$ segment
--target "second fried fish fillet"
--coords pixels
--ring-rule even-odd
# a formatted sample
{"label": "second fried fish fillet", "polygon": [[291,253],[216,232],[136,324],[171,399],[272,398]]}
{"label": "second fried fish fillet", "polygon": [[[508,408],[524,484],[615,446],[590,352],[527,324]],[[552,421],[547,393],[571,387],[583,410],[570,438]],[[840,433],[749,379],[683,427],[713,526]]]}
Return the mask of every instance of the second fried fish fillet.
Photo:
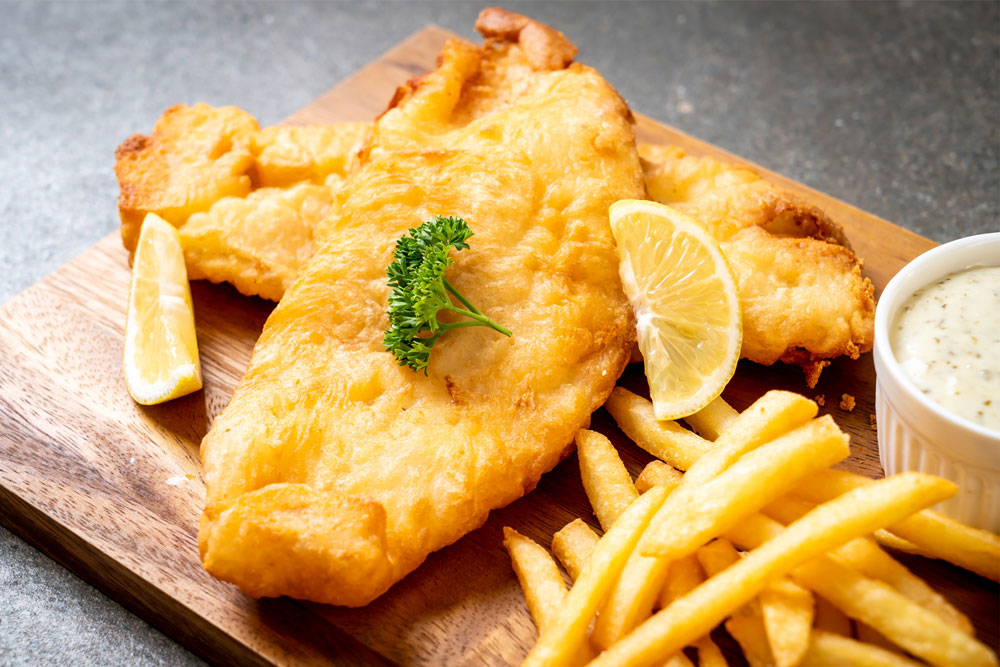
{"label": "second fried fish fillet", "polygon": [[277,301],[314,251],[313,228],[328,214],[333,194],[358,163],[357,155],[370,133],[370,123],[342,123],[330,125],[274,127],[261,130],[252,115],[236,108],[198,105],[170,107],[158,121],[151,136],[133,135],[116,150],[116,168],[121,191],[119,202],[123,243],[130,252],[134,251],[144,214],[153,211],[179,228],[190,278],[232,283],[240,292]]}
{"label": "second fried fish fillet", "polygon": [[862,275],[862,261],[853,254],[840,227],[820,210],[805,203],[746,168],[707,157],[692,157],[676,146],[639,145],[649,197],[683,211],[705,225],[718,240],[738,280],[743,318],[743,357],[768,366],[778,361],[802,365],[808,386],[814,387],[823,368],[835,357],[845,355],[853,359],[872,348],[875,304],[872,282]]}
{"label": "second fried fish fillet", "polygon": [[[482,524],[490,511],[522,496],[571,449],[574,436],[606,398],[626,363],[635,335],[633,318],[618,278],[618,261],[607,218],[608,205],[619,199],[643,196],[644,188],[627,106],[595,70],[569,62],[576,50],[555,30],[501,10],[486,10],[476,25],[488,39],[482,48],[455,41],[445,47],[436,70],[401,90],[379,122],[363,163],[336,195],[320,246],[266,323],[244,379],[202,443],[207,497],[198,537],[204,565],[212,574],[255,596],[285,595],[341,605],[365,605],[421,563],[426,556]],[[388,290],[386,273],[396,239],[435,214],[462,216],[474,232],[469,249],[456,253],[447,280],[488,315],[513,331],[512,339],[482,328],[453,329],[434,346],[427,376],[399,366],[383,346]]]}

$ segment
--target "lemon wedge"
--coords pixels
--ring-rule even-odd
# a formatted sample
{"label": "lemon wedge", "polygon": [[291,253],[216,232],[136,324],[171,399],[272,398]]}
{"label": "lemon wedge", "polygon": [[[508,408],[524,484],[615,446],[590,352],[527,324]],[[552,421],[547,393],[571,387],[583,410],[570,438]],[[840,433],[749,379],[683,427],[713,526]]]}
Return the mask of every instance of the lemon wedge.
{"label": "lemon wedge", "polygon": [[742,344],[742,325],[738,291],[734,275],[716,240],[695,220],[667,206],[650,201],[622,200],[610,206],[610,221],[620,257],[620,273],[624,290],[635,312],[639,348],[642,353],[655,414],[658,419],[675,419],[693,414],[718,397],[735,372]]}
{"label": "lemon wedge", "polygon": [[156,404],[194,392],[203,386],[195,330],[192,301],[180,239],[177,228],[151,212],[144,218],[133,263],[125,333],[123,364],[127,389],[136,402],[143,405]]}

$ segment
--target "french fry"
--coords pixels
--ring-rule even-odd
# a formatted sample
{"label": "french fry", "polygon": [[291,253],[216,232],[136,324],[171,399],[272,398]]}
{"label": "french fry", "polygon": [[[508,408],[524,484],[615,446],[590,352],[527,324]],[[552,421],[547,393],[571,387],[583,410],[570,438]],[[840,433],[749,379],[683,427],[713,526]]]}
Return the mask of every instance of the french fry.
{"label": "french fry", "polygon": [[[728,449],[730,453],[729,463],[762,444],[787,433],[813,419],[818,414],[818,406],[812,401],[800,395],[785,391],[771,390],[758,399],[735,419],[730,422],[711,447],[712,452]],[[706,478],[699,478],[694,483],[702,483]],[[719,470],[711,475],[718,474]]]}
{"label": "french fry", "polygon": [[728,568],[740,560],[740,555],[730,541],[724,538],[720,538],[712,541],[698,549],[695,554],[703,570],[708,577],[712,577]]}
{"label": "french fry", "polygon": [[828,415],[803,425],[747,453],[713,479],[695,487],[688,486],[686,478],[660,511],[638,548],[643,555],[675,559],[690,553],[740,520],[786,492],[798,480],[840,461],[849,455],[848,439]]}
{"label": "french fry", "polygon": [[868,578],[832,559],[826,559],[804,564],[795,570],[793,577],[831,602],[849,616],[872,627],[895,644],[934,665],[996,665],[996,658],[987,647],[899,593],[883,582]]}
{"label": "french fry", "polygon": [[683,419],[694,431],[707,440],[714,441],[740,414],[734,409],[720,396],[699,411]]}
{"label": "french fry", "polygon": [[[828,556],[823,555],[796,568],[792,573],[792,578],[827,600],[849,616],[870,625],[897,645],[935,665],[995,665],[996,658],[987,647],[899,593],[883,582],[868,578]],[[736,543],[746,548],[761,548],[780,539],[787,532],[774,520],[759,514],[742,522],[726,535]],[[859,498],[858,494],[875,486],[860,488],[823,505],[791,526],[808,521],[820,510],[846,498]],[[917,473],[906,473],[875,482],[883,485],[905,477],[920,477],[934,479],[954,489],[950,482]]]}
{"label": "french fry", "polygon": [[547,625],[555,616],[567,593],[565,584],[555,562],[546,550],[529,538],[508,527],[504,527],[504,545],[509,552],[514,570],[523,590],[529,611],[540,633],[544,631]]}
{"label": "french fry", "polygon": [[699,458],[713,448],[711,442],[689,431],[673,421],[658,421],[655,416],[651,402],[621,387],[615,387],[604,407],[613,417],[621,430],[641,448],[675,468],[685,471]]}
{"label": "french fry", "polygon": [[890,652],[901,654],[901,651],[890,641],[883,635],[866,624],[860,622],[856,624],[856,637],[858,641],[878,647]]}
{"label": "french fry", "polygon": [[[766,394],[735,420],[715,444],[715,448],[692,465],[676,490],[659,510],[644,540],[653,535],[663,535],[669,540],[679,529],[687,540],[668,553],[647,553],[643,548],[631,555],[604,604],[590,639],[597,647],[606,648],[648,617],[666,578],[670,561],[686,555],[726,527],[726,522],[738,520],[741,510],[740,499],[748,505],[745,513],[752,512],[784,491],[803,475],[836,462],[849,454],[846,438],[829,419],[806,424],[775,440],[770,439],[815,414],[816,404],[794,393],[773,391]],[[690,527],[689,520],[697,530],[682,532]]]}
{"label": "french fry", "polygon": [[933,559],[937,557],[932,554],[927,552],[911,542],[895,535],[884,529],[880,529],[872,534],[880,546],[911,554]]}
{"label": "french fry", "polygon": [[[749,664],[774,664],[780,667],[797,665],[808,646],[813,616],[813,602],[811,593],[786,578],[781,578],[767,585],[761,592],[758,598],[759,603],[750,603],[734,615],[734,628],[727,621],[726,628],[740,644]],[[739,554],[728,540],[722,538],[714,540],[695,552],[706,573],[712,577],[740,560]],[[752,621],[743,620],[742,616],[754,617]]]}
{"label": "french fry", "polygon": [[669,485],[676,487],[680,482],[683,476],[678,470],[658,460],[653,460],[641,471],[635,482],[635,488],[639,493],[643,493],[657,485]]}
{"label": "french fry", "polygon": [[[751,667],[774,665],[775,659],[767,638],[765,626],[759,603],[752,601],[736,611],[724,624],[727,630],[740,646],[744,655]],[[695,553],[707,576],[711,578],[741,560],[739,553],[728,540],[721,538],[712,541],[700,548]]]}
{"label": "french fry", "polygon": [[589,640],[596,648],[606,649],[651,615],[657,598],[667,579],[671,562],[667,559],[645,557],[636,550],[630,555],[621,575],[614,586],[599,614]]}
{"label": "french fry", "polygon": [[663,667],[694,667],[693,663],[682,653],[678,653],[673,656],[663,663]]}
{"label": "french fry", "polygon": [[[645,529],[670,492],[666,487],[654,487],[634,501],[595,546],[556,617],[526,658],[524,665],[556,667],[571,665],[578,649],[586,640],[588,626],[624,567],[627,560]],[[661,655],[659,659],[664,660],[681,650],[683,646]]]}
{"label": "french fry", "polygon": [[[908,541],[933,557],[946,560],[995,581],[1000,581],[1000,536],[988,531],[972,528],[932,511],[926,510],[887,528],[891,533]],[[844,471],[829,470],[816,475],[803,482],[792,491],[794,496],[813,502],[823,502],[850,490],[870,484],[872,480]]]}
{"label": "french fry", "polygon": [[[910,599],[936,614],[965,633],[973,635],[973,627],[969,619],[946,599],[904,566],[886,553],[870,538],[858,538],[838,548],[830,554],[865,575],[885,582]],[[782,498],[764,508],[763,513],[787,524],[809,512],[814,505],[790,498]]]}
{"label": "french fry", "polygon": [[675,600],[685,595],[702,583],[706,578],[696,553],[677,560],[670,564],[667,579],[659,597],[659,606],[662,608],[666,607]]}
{"label": "french fry", "polygon": [[856,667],[918,667],[918,663],[912,661],[892,652],[832,633],[821,631],[814,631],[810,640],[810,645],[800,665],[802,667],[841,667],[846,664]]}
{"label": "french fry", "polygon": [[740,646],[747,661],[751,667],[771,667],[776,664],[767,638],[763,620],[759,614],[751,614],[736,614],[724,622],[725,628]]}
{"label": "french fry", "polygon": [[[706,577],[695,553],[670,563],[667,580],[661,592],[659,602],[660,607],[666,607],[674,600],[685,595],[703,582]],[[710,637],[706,635],[693,644],[698,653],[699,667],[727,667],[727,663],[718,647]]]}
{"label": "french fry", "polygon": [[971,621],[945,598],[904,566],[879,548],[871,538],[859,538],[844,545],[831,553],[834,557],[858,571],[866,576],[884,581],[906,597],[932,612],[967,635],[973,635],[974,631]]}
{"label": "french fry", "polygon": [[694,644],[698,655],[699,667],[729,667],[721,651],[711,638],[705,636]]}
{"label": "french fry", "polygon": [[[512,564],[526,599],[530,614],[540,634],[551,624],[567,594],[566,586],[551,555],[542,547],[529,538],[506,526],[504,532],[505,537],[504,544],[512,558]],[[574,660],[578,663],[585,663],[593,657],[593,652],[587,644],[581,644]],[[682,663],[678,663],[677,667],[687,667]]]}
{"label": "french fry", "polygon": [[607,531],[618,517],[638,495],[637,491],[628,472],[611,442],[602,434],[582,428],[576,436],[579,465],[584,489],[603,530]]}
{"label": "french fry", "polygon": [[[955,485],[945,480],[918,473],[903,473],[846,494],[820,506],[750,553],[740,561],[657,613],[593,661],[592,667],[652,665],[672,655],[707,633],[723,619],[756,596],[767,582],[788,573],[802,564],[849,540],[898,521],[904,516],[951,497],[956,491]],[[554,648],[566,639],[568,634],[552,632],[545,633],[526,663],[563,665],[567,663]],[[637,503],[655,493],[655,489],[640,497]],[[567,605],[576,587],[574,586],[567,599]],[[570,644],[563,651],[573,650]]]}
{"label": "french fry", "polygon": [[787,578],[782,578],[771,583],[763,589],[759,595],[760,608],[768,641],[777,667],[792,667],[800,662],[808,648],[814,615],[813,595],[806,589]]}
{"label": "french fry", "polygon": [[815,629],[847,637],[851,637],[853,632],[852,624],[849,618],[841,611],[824,598],[814,594],[815,608]]}
{"label": "french fry", "polygon": [[[606,648],[626,632],[650,615],[657,597],[668,575],[669,561],[642,557],[638,552],[633,552],[600,613],[590,637],[591,644],[599,648]],[[644,487],[661,486],[672,490],[677,487],[683,478],[682,474],[675,469],[659,461],[652,461],[638,478],[645,476]]]}
{"label": "french fry", "polygon": [[579,517],[568,524],[554,534],[552,542],[552,551],[569,575],[572,581],[576,581],[584,565],[589,558],[599,538],[595,532]]}

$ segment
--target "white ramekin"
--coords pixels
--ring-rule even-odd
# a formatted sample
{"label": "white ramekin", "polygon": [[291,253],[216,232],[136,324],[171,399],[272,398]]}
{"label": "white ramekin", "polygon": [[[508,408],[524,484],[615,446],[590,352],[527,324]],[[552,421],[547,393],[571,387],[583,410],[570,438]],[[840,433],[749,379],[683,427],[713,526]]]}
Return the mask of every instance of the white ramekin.
{"label": "white ramekin", "polygon": [[[887,475],[909,470],[931,473],[955,481],[960,488],[956,497],[934,508],[949,516],[977,527],[1000,533],[1000,432],[989,429],[946,411],[920,392],[898,364],[889,342],[889,329],[904,301],[918,289],[950,273],[978,265],[1000,265],[1000,233],[991,233],[961,239],[932,249],[910,262],[888,283],[878,303],[875,319],[874,362],[877,375],[876,392],[876,415],[880,460]],[[1000,327],[1000,313],[994,313],[997,323]]]}

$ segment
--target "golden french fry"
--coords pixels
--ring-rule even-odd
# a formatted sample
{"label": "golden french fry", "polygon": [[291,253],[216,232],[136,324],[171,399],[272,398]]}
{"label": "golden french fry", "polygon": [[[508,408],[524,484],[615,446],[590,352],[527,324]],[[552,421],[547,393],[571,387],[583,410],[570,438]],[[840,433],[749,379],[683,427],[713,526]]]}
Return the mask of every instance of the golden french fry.
{"label": "golden french fry", "polygon": [[693,663],[682,653],[678,653],[673,656],[663,663],[663,667],[694,667]]}
{"label": "golden french fry", "polygon": [[729,540],[720,538],[712,541],[698,549],[695,554],[702,568],[707,576],[711,577],[721,572],[740,560],[740,555]]}
{"label": "golden french fry", "polygon": [[[745,454],[715,478],[695,488],[688,486],[686,478],[660,511],[640,543],[639,549],[643,555],[675,559],[692,552],[739,521],[785,493],[798,481],[849,456],[849,439],[836,425],[830,416],[826,415],[803,425]],[[696,463],[691,472],[700,465]]]}
{"label": "golden french fry", "polygon": [[582,428],[577,434],[576,440],[581,476],[584,488],[595,514],[603,529],[607,531],[618,517],[638,495],[632,479],[611,442],[602,434]]}
{"label": "golden french fry", "polygon": [[659,597],[659,606],[663,608],[668,606],[673,601],[685,595],[702,583],[706,577],[695,553],[677,560],[670,564],[667,579]]}
{"label": "golden french fry", "polygon": [[813,596],[809,591],[787,578],[782,578],[771,583],[763,589],[759,595],[760,607],[768,642],[777,667],[792,667],[798,664],[808,649],[814,614]]}
{"label": "golden french fry", "polygon": [[[697,558],[697,554],[692,554],[670,564],[666,583],[661,591],[659,603],[661,607],[665,607],[674,600],[685,595],[702,583],[705,579],[705,575]],[[721,651],[707,634],[693,644],[698,653],[699,667],[727,667],[727,663]]]}
{"label": "golden french fry", "polygon": [[866,624],[859,622],[855,624],[856,632],[856,637],[858,641],[878,647],[893,653],[902,654],[900,650],[890,641],[883,635]]}
{"label": "golden french fry", "polygon": [[[908,541],[934,557],[946,560],[995,581],[1000,581],[1000,536],[990,532],[970,527],[948,518],[934,511],[926,510],[887,528],[891,533]],[[870,484],[872,480],[844,471],[829,470],[818,474],[804,481],[791,492],[794,496],[813,502],[823,502],[850,490]]]}
{"label": "golden french fry", "polygon": [[[733,617],[725,622],[725,627],[740,646],[744,655],[751,667],[773,665],[775,660],[767,639],[766,630],[760,607],[754,600],[734,612]],[[695,553],[707,576],[712,577],[740,561],[740,554],[727,539],[719,538],[698,549]]]}
{"label": "golden french fry", "polygon": [[654,486],[661,485],[668,485],[675,487],[679,484],[683,476],[678,470],[658,460],[653,460],[643,469],[635,481],[635,487],[639,493],[643,493]]}
{"label": "golden french fry", "polygon": [[911,554],[933,559],[937,557],[909,541],[895,535],[884,529],[880,529],[872,534],[880,546]]}
{"label": "golden french fry", "polygon": [[693,430],[704,438],[714,441],[738,416],[739,412],[734,409],[720,396],[699,411],[683,419]]}
{"label": "golden french fry", "polygon": [[[596,545],[561,607],[560,612],[526,658],[524,665],[555,667],[571,665],[578,649],[586,640],[588,626],[624,567],[628,558],[653,516],[671,491],[664,487],[654,487],[634,501]],[[660,656],[662,661],[681,650],[683,646]]]}
{"label": "golden french fry", "polygon": [[[800,565],[849,540],[898,521],[913,512],[949,498],[957,491],[955,485],[943,479],[918,473],[903,473],[846,494],[820,506],[747,555],[740,561],[657,613],[631,633],[595,659],[591,667],[652,665],[668,657],[707,633],[723,619],[756,596],[767,582],[788,573]],[[528,664],[566,664],[552,645],[566,639],[566,634],[547,632],[529,657]],[[656,491],[655,489],[640,497],[638,503]]]}
{"label": "golden french fry", "polygon": [[735,614],[724,623],[725,628],[740,646],[747,661],[751,667],[771,667],[776,664],[767,638],[763,620],[758,614]]}
{"label": "golden french fry", "polygon": [[595,648],[606,649],[651,615],[658,596],[664,586],[669,573],[670,560],[642,556],[637,549],[632,553],[601,610],[589,639]]}
{"label": "golden french fry", "polygon": [[[870,538],[858,538],[840,547],[832,553],[837,559],[865,575],[885,582],[910,599],[936,614],[967,634],[973,634],[973,626],[967,617],[926,583],[886,553]],[[791,498],[782,498],[764,508],[763,513],[784,523],[790,523],[810,511],[814,505]]]}
{"label": "golden french fry", "polygon": [[676,491],[659,511],[644,540],[651,535],[663,535],[669,540],[679,533],[686,540],[667,553],[648,553],[643,549],[631,555],[610,593],[591,636],[592,643],[601,648],[608,647],[650,615],[667,575],[669,561],[687,555],[745,513],[751,512],[783,492],[803,475],[833,464],[849,454],[847,439],[829,418],[804,425],[774,440],[768,438],[814,413],[815,404],[796,394],[774,391],[766,394],[732,423],[711,452],[698,460],[684,476]]}
{"label": "golden french fry", "polygon": [[802,667],[842,667],[847,664],[856,667],[918,667],[918,664],[895,653],[836,634],[822,631],[814,631],[810,640],[810,645],[800,665]]}
{"label": "golden french fry", "polygon": [[972,635],[974,631],[971,621],[945,598],[903,565],[881,550],[871,538],[858,538],[830,553],[837,559],[853,568],[866,576],[884,581],[906,597],[939,616],[943,620],[968,635]]}
{"label": "golden french fry", "polygon": [[529,538],[508,527],[504,527],[504,545],[510,554],[513,567],[525,596],[529,611],[540,633],[556,614],[567,593],[565,584],[555,562],[546,550]]}
{"label": "golden french fry", "polygon": [[[740,644],[750,664],[772,662],[779,667],[794,665],[798,663],[808,646],[813,616],[813,601],[810,593],[787,578],[781,578],[767,585],[759,595],[759,604],[750,603],[734,615],[755,617],[754,622],[738,621],[735,633],[727,622],[726,627]],[[740,560],[739,554],[728,540],[719,538],[700,548],[696,553],[700,562],[708,576],[714,576]],[[761,638],[770,649],[766,651],[760,650]]]}
{"label": "golden french fry", "polygon": [[706,636],[694,644],[698,655],[699,667],[728,667],[728,664],[719,648],[710,637]]}
{"label": "golden french fry", "polygon": [[[836,560],[824,555],[797,567],[792,573],[792,578],[827,600],[849,616],[870,625],[897,645],[935,665],[996,665],[996,658],[987,647],[896,591],[883,582],[868,578]],[[746,548],[761,548],[778,540],[785,532],[779,523],[762,515],[756,515],[727,533],[734,542]],[[846,498],[860,498],[856,494],[903,477],[930,477],[954,488],[950,482],[917,473],[903,473],[855,490],[823,505],[792,526],[808,521],[820,510]],[[843,511],[850,512],[849,505]]]}
{"label": "golden french fry", "polygon": [[552,542],[552,551],[569,575],[572,581],[576,581],[584,565],[589,558],[599,538],[595,532],[579,517],[568,524],[554,534]]}
{"label": "golden french fry", "polygon": [[851,637],[853,633],[853,628],[850,619],[841,611],[824,598],[815,594],[814,598],[815,604],[815,629],[827,632],[840,635],[847,637]]}
{"label": "golden french fry", "polygon": [[996,656],[984,645],[902,595],[885,583],[865,577],[853,569],[828,558],[806,563],[794,571],[793,578],[828,600],[849,616],[872,627],[895,644],[934,665],[996,665]]}
{"label": "golden french fry", "polygon": [[621,387],[615,387],[604,407],[613,417],[621,430],[640,447],[659,459],[676,468],[686,470],[700,457],[712,448],[712,443],[672,421],[658,421],[655,416],[651,402]]}

